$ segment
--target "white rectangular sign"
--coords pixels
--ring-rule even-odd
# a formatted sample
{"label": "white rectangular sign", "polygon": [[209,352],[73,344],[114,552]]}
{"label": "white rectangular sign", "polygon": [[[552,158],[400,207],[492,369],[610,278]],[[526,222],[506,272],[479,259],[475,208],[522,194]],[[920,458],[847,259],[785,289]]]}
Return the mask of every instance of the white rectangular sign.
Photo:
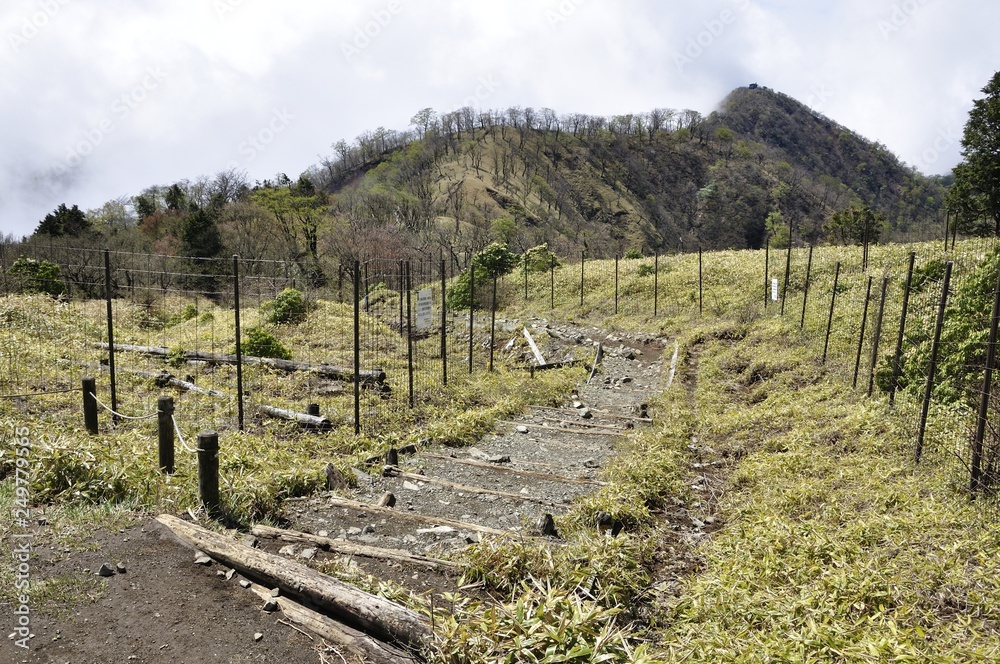
{"label": "white rectangular sign", "polygon": [[778,279],[773,277],[771,284],[771,297],[772,301],[778,301]]}
{"label": "white rectangular sign", "polygon": [[424,289],[417,292],[417,315],[416,328],[418,332],[429,328],[432,324],[433,304],[432,293],[432,289]]}

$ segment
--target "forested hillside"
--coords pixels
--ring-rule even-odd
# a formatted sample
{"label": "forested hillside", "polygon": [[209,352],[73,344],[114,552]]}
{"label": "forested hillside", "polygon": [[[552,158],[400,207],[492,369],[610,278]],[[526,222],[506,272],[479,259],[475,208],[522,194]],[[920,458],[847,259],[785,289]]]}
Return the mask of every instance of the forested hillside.
{"label": "forested hillside", "polygon": [[461,258],[497,239],[517,252],[544,243],[561,255],[611,256],[629,251],[656,252],[786,245],[791,230],[793,244],[870,239],[923,239],[940,232],[946,183],[907,168],[881,144],[867,140],[783,94],[752,85],[732,92],[711,115],[661,108],[642,114],[602,117],[524,108],[480,112],[468,107],[442,115],[425,108],[412,118],[410,131],[378,129],[332,145],[332,154],[293,179],[283,175],[253,184],[239,170],[150,188],[86,212],[63,205],[41,221],[31,241],[58,242],[201,257],[237,253],[248,258],[293,258],[320,281],[335,263],[355,257],[451,254]]}

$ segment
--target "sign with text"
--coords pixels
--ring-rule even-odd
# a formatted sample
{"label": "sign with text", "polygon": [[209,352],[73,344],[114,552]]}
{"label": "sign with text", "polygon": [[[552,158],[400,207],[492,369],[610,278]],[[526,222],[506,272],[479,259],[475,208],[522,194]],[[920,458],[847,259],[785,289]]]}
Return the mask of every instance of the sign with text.
{"label": "sign with text", "polygon": [[422,331],[428,328],[432,325],[433,304],[431,289],[424,289],[417,292],[417,302],[416,311],[417,315],[416,326],[417,332]]}
{"label": "sign with text", "polygon": [[771,284],[771,297],[772,301],[778,301],[778,279],[773,277]]}

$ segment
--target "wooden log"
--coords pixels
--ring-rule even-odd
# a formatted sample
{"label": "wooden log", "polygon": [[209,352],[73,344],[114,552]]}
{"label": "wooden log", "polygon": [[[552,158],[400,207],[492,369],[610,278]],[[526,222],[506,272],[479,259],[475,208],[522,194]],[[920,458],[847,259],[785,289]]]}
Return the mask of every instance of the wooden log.
{"label": "wooden log", "polygon": [[626,431],[620,430],[616,433],[601,431],[596,431],[584,429],[573,429],[562,427],[558,427],[536,424],[498,420],[499,424],[507,424],[515,426],[522,426],[539,429],[557,431],[564,433],[568,433],[580,435],[603,436],[611,436],[618,435]]}
{"label": "wooden log", "polygon": [[611,431],[618,433],[623,433],[628,430],[619,427],[596,424],[588,422],[576,421],[569,421],[542,415],[536,415],[541,419],[565,425],[583,427],[589,429],[599,429]]}
{"label": "wooden log", "polygon": [[252,533],[257,536],[283,540],[288,542],[309,543],[329,552],[346,555],[385,560],[421,566],[436,570],[459,570],[463,567],[457,563],[411,553],[409,551],[368,546],[307,533],[282,529],[261,525],[253,526]]}
{"label": "wooden log", "polygon": [[157,520],[190,545],[247,576],[262,581],[288,595],[301,597],[345,622],[383,639],[420,650],[430,644],[432,636],[428,621],[415,612],[388,600],[368,593],[316,571],[302,564],[290,561],[280,556],[253,549],[224,536],[170,515],[159,515]]}
{"label": "wooden log", "polygon": [[557,482],[604,486],[605,482],[584,478],[572,478],[549,473],[517,469],[473,459],[431,454],[424,454],[423,457],[442,460],[482,468],[486,468],[511,474]]}
{"label": "wooden log", "polygon": [[[128,371],[144,378],[153,380],[157,386],[162,387],[168,386],[209,396],[223,399],[228,398],[229,395],[216,390],[199,387],[193,383],[177,378],[168,372],[164,371],[157,372],[134,369],[128,369]],[[91,363],[73,363],[77,365],[97,369],[101,371],[109,371],[109,366]],[[121,372],[121,366],[116,369]]]}
{"label": "wooden log", "polygon": [[[354,370],[325,364],[313,364],[289,360],[251,356],[243,356],[242,360],[244,364],[259,364],[290,372],[302,371],[315,373],[321,377],[350,382],[354,380]],[[237,364],[237,355],[200,351],[184,351],[185,360],[203,361],[214,364]],[[115,344],[116,351],[132,352],[166,358],[170,351],[166,347]],[[359,374],[361,384],[385,384],[386,372],[379,370],[362,370]],[[105,342],[94,342],[93,346],[107,350],[109,345]]]}
{"label": "wooden log", "polygon": [[271,600],[275,601],[285,618],[313,633],[331,644],[342,648],[362,658],[367,662],[378,664],[416,664],[419,660],[402,650],[378,640],[360,631],[347,626],[325,615],[304,606],[287,597],[281,596],[276,598],[271,596],[271,590],[253,582],[249,588],[265,602]]}
{"label": "wooden log", "polygon": [[261,404],[258,405],[259,410],[266,415],[272,417],[296,422],[306,427],[321,430],[327,430],[332,428],[332,423],[325,417],[319,416]]}
{"label": "wooden log", "polygon": [[541,366],[546,364],[545,360],[538,347],[531,335],[526,326],[523,329],[523,333],[535,357],[537,365]]}
{"label": "wooden log", "polygon": [[559,507],[557,503],[528,495],[501,491],[457,483],[431,476],[421,475],[402,471],[397,468],[386,466],[387,471],[391,474],[406,479],[415,480],[446,487],[454,490],[485,495],[493,495],[523,502],[531,502],[552,507]]}
{"label": "wooden log", "polygon": [[335,496],[328,499],[328,504],[332,506],[380,514],[387,517],[414,521],[425,524],[450,526],[459,530],[466,530],[495,535],[510,535],[509,531],[501,530],[466,522],[457,521],[439,517],[381,507]]}

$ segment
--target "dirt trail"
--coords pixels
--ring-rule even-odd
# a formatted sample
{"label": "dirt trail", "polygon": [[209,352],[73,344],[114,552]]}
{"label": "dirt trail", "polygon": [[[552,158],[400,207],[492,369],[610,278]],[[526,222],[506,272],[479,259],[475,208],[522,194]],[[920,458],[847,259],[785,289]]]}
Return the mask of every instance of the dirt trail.
{"label": "dirt trail", "polygon": [[[574,498],[599,488],[597,478],[620,441],[633,427],[645,425],[645,402],[665,386],[673,345],[655,338],[607,335],[594,328],[555,326],[536,320],[531,328],[547,357],[592,362],[596,341],[603,342],[604,358],[592,382],[567,395],[560,407],[532,407],[509,422],[503,422],[472,448],[422,447],[398,458],[399,475],[361,474],[357,489],[341,496],[363,503],[374,503],[387,491],[398,500],[392,512],[377,514],[369,508],[344,508],[331,505],[331,493],[287,503],[288,528],[362,544],[442,557],[483,537],[477,529],[413,521],[406,514],[458,521],[515,533],[536,534],[540,516],[551,513],[556,528]],[[31,649],[15,648],[12,638],[2,645],[0,661],[31,663],[54,662],[118,663],[169,662],[303,662],[341,661],[328,650],[323,659],[320,641],[283,625],[281,613],[263,613],[258,598],[224,577],[220,565],[195,566],[193,555],[146,515],[136,514],[132,525],[118,531],[87,533],[88,551],[76,552],[61,548],[47,525],[40,523],[32,571],[38,580],[72,577],[92,592],[71,597],[69,606],[43,605],[33,609]],[[390,579],[422,594],[456,590],[457,570],[431,570],[422,565],[357,557],[350,561],[379,579]],[[259,547],[302,561],[303,549],[312,547],[260,537]],[[123,563],[126,571],[104,579],[93,574],[103,563]],[[309,564],[319,566],[336,555],[313,550]]]}

